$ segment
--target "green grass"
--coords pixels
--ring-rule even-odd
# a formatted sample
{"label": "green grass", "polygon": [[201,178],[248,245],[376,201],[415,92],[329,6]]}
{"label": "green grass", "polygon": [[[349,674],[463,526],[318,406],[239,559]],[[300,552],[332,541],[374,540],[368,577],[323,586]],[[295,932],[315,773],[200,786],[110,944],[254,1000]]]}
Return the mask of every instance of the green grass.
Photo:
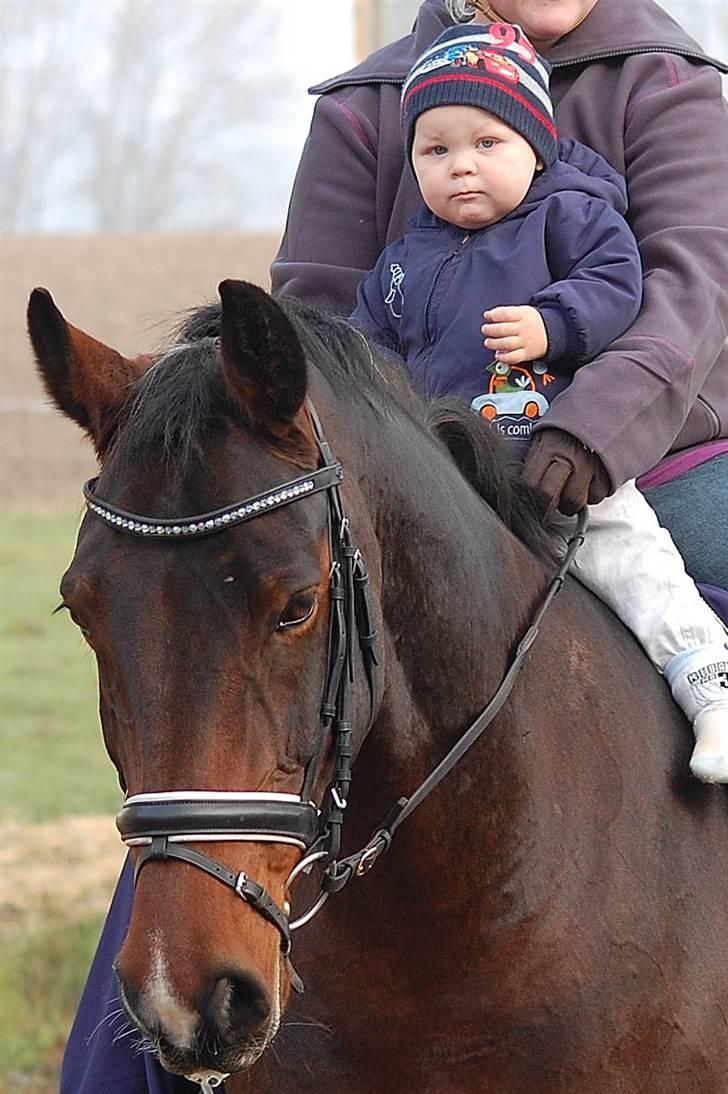
{"label": "green grass", "polygon": [[119,803],[119,792],[114,771],[106,755],[99,728],[94,657],[65,613],[51,614],[59,601],[58,583],[73,553],[78,519],[76,515],[14,513],[0,520],[0,748],[2,752],[0,791],[4,820],[45,821],[67,813],[114,813]]}
{"label": "green grass", "polygon": [[[73,553],[78,515],[13,513],[0,520],[0,781],[1,819],[29,823],[51,820],[68,813],[103,813],[113,816],[121,799],[114,770],[106,755],[99,728],[94,657],[65,613],[51,614],[59,601],[58,583]],[[53,1094],[58,1088],[58,1069],[64,1044],[87,973],[101,925],[99,916],[80,922],[60,925],[49,922],[29,931],[7,930],[0,945],[0,1093]]]}
{"label": "green grass", "polygon": [[65,1041],[86,976],[90,955],[95,947],[101,926],[99,918],[61,927],[46,927],[20,937],[9,937],[0,944],[0,1007],[3,1011],[0,1026],[0,1091],[50,1093],[58,1090],[58,1068]]}

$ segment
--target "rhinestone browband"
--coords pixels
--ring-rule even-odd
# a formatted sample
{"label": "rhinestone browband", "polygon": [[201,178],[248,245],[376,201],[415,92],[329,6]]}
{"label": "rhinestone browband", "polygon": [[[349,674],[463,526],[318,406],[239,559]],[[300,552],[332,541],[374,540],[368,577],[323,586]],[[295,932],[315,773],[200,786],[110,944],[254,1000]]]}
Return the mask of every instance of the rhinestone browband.
{"label": "rhinestone browband", "polygon": [[110,526],[124,532],[142,537],[163,537],[167,536],[191,538],[209,535],[230,527],[314,493],[338,484],[344,479],[341,465],[337,463],[328,465],[310,474],[291,481],[276,489],[211,512],[182,519],[153,518],[128,512],[99,499],[94,492],[98,478],[90,479],[83,487],[84,498],[88,509]]}

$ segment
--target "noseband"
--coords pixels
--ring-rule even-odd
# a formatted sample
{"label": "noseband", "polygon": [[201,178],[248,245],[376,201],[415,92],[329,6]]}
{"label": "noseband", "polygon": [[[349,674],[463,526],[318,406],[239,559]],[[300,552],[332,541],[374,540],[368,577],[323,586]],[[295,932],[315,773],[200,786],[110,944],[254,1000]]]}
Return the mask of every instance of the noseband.
{"label": "noseband", "polygon": [[[85,483],[84,494],[89,511],[117,531],[147,539],[186,540],[214,534],[319,492],[326,492],[331,562],[328,671],[320,718],[321,729],[315,750],[306,767],[301,794],[230,792],[191,790],[136,794],[127,798],[116,820],[124,844],[139,848],[134,881],[148,861],[179,860],[199,868],[228,886],[278,930],[294,990],[304,989],[290,963],[291,933],[311,920],[332,892],[340,891],[353,877],[365,874],[390,845],[396,829],[449,772],[493,720],[510,693],[545,612],[561,586],[584,535],[587,510],[582,511],[557,572],[496,693],[481,714],[410,797],[401,797],[361,851],[339,860],[342,828],[352,774],[351,690],[354,683],[354,639],[356,635],[368,681],[370,700],[369,727],[378,713],[382,692],[379,647],[368,587],[368,577],[359,550],[353,545],[340,494],[343,471],[325,439],[316,410],[308,403],[322,464],[316,471],[234,505],[183,519],[158,519],[130,513],[101,500],[95,493],[97,478]],[[271,842],[298,847],[303,856],[286,881],[286,889],[317,861],[324,867],[319,894],[312,907],[298,919],[289,923],[288,904],[280,908],[265,889],[243,872],[235,873],[188,843],[240,841]],[[311,800],[329,742],[333,752],[333,776],[321,808]]]}

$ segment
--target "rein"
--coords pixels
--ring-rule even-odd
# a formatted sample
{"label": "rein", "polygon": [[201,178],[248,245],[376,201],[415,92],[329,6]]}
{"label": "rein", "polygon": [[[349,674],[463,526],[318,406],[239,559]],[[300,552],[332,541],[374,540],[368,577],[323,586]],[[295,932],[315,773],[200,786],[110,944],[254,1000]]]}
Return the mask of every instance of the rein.
{"label": "rein", "polygon": [[451,771],[493,721],[511,694],[527,654],[537,637],[542,620],[552,601],[563,585],[568,570],[584,538],[587,524],[587,510],[584,506],[578,513],[576,528],[569,538],[566,551],[532,623],[519,643],[513,659],[497,690],[485,708],[430,774],[409,797],[401,797],[367,843],[359,852],[331,864],[322,878],[322,890],[327,893],[340,891],[355,876],[361,876],[370,870],[381,854],[390,847],[395,831]]}
{"label": "rein", "polygon": [[[339,859],[342,829],[352,775],[351,691],[354,683],[354,640],[356,636],[367,676],[370,696],[369,729],[377,716],[383,690],[380,655],[366,573],[361,554],[353,544],[339,491],[344,473],[325,439],[316,410],[308,404],[322,463],[318,470],[285,483],[271,491],[204,514],[178,519],[147,518],[110,505],[95,494],[97,479],[88,480],[83,489],[88,510],[115,530],[148,539],[183,540],[213,534],[318,492],[326,492],[331,564],[327,679],[321,709],[321,731],[316,748],[306,766],[301,794],[187,790],[137,794],[127,797],[116,819],[121,838],[128,847],[140,847],[135,870],[135,884],[148,861],[180,860],[198,868],[225,884],[277,929],[281,938],[281,952],[296,992],[304,988],[290,961],[291,933],[314,918],[331,893],[340,891],[352,878],[367,873],[390,844],[397,829],[477,741],[508,699],[544,616],[561,586],[585,534],[587,509],[582,509],[561,563],[493,698],[432,772],[409,797],[401,797],[364,846],[353,855]],[[280,907],[265,888],[242,872],[237,874],[187,843],[208,842],[271,842],[296,846],[304,854],[285,882],[286,893],[300,873],[309,872],[317,861],[324,866],[318,898],[304,915],[290,922],[288,900]],[[329,742],[333,748],[334,770],[324,804],[319,809],[311,799]]]}

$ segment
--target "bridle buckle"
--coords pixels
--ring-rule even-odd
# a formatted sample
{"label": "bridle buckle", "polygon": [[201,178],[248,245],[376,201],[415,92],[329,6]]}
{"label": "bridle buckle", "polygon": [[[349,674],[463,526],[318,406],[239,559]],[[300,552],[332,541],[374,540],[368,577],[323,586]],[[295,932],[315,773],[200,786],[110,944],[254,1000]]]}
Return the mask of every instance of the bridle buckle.
{"label": "bridle buckle", "polygon": [[376,844],[366,849],[361,856],[355,868],[355,876],[360,877],[367,873],[375,864],[380,855],[384,849],[384,845]]}

